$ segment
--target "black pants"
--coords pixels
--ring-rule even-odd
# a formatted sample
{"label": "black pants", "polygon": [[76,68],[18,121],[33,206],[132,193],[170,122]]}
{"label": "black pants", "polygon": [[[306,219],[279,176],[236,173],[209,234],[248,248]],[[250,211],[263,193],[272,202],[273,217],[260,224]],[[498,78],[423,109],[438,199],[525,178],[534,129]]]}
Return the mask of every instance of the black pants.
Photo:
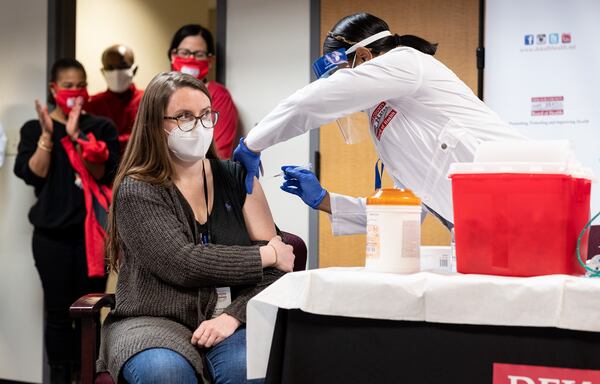
{"label": "black pants", "polygon": [[44,301],[46,314],[45,325],[45,339],[49,364],[80,363],[80,340],[79,331],[69,315],[69,308],[72,303],[84,294],[98,292],[104,292],[106,287],[106,278],[88,278],[84,236],[82,224],[81,229],[66,231],[53,231],[38,229],[34,230],[32,245],[35,264],[41,279],[44,295]]}

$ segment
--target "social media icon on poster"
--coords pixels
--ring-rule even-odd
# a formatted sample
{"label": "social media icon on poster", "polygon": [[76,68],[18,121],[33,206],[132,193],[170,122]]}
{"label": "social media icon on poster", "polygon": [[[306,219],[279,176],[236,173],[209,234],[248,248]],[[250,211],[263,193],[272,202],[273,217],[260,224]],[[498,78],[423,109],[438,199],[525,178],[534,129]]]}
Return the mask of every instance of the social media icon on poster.
{"label": "social media icon on poster", "polygon": [[546,34],[537,34],[537,44],[546,44]]}
{"label": "social media icon on poster", "polygon": [[566,44],[571,43],[571,34],[569,33],[562,33],[561,38],[563,44]]}
{"label": "social media icon on poster", "polygon": [[533,45],[534,43],[534,35],[530,34],[524,36],[524,44],[527,45]]}
{"label": "social media icon on poster", "polygon": [[558,44],[559,42],[559,34],[557,33],[553,33],[549,35],[549,43],[552,44]]}

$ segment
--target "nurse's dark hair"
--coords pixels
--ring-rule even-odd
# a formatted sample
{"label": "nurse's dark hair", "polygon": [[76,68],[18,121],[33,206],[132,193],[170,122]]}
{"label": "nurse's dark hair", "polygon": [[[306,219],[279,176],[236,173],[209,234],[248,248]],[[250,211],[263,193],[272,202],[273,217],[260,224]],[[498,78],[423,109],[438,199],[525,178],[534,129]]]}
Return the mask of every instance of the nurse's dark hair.
{"label": "nurse's dark hair", "polygon": [[[63,71],[69,69],[76,69],[82,72],[84,80],[88,78],[84,66],[80,62],[75,59],[71,58],[60,58],[54,62],[51,68],[50,73],[50,77],[49,79],[51,83],[55,83],[58,79],[59,74]],[[49,91],[47,98],[48,102],[54,104],[55,102],[53,96]]]}
{"label": "nurse's dark hair", "polygon": [[201,36],[206,43],[207,47],[207,53],[210,55],[214,55],[214,44],[213,37],[210,31],[204,27],[200,25],[196,24],[189,24],[181,27],[174,35],[172,39],[170,47],[167,53],[168,57],[170,61],[171,56],[171,52],[179,47],[180,43],[187,37],[192,36]]}
{"label": "nurse's dark hair", "polygon": [[[323,52],[326,53],[343,48],[347,49],[356,43],[375,34],[389,29],[388,23],[379,18],[367,13],[358,13],[344,17],[338,22],[328,34],[323,43]],[[422,38],[412,35],[402,35],[395,34],[380,39],[366,46],[375,55],[386,52],[399,46],[405,46],[413,48],[427,54],[434,55],[437,48],[437,44],[433,44]]]}

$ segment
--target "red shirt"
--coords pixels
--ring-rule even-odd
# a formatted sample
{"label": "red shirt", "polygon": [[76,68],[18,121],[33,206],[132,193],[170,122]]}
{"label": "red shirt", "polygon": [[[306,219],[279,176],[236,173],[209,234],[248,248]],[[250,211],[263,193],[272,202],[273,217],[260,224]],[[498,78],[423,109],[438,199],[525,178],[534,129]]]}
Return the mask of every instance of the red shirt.
{"label": "red shirt", "polygon": [[115,93],[109,90],[91,96],[89,103],[85,107],[86,111],[94,115],[103,116],[108,118],[114,122],[117,128],[121,153],[123,153],[130,135],[140,102],[143,95],[143,91],[137,89],[133,83],[128,90],[122,93]]}
{"label": "red shirt", "polygon": [[207,87],[212,99],[212,110],[219,112],[218,120],[214,132],[214,140],[218,156],[223,159],[227,159],[231,157],[238,131],[238,113],[230,94],[224,86],[214,81],[209,81]]}

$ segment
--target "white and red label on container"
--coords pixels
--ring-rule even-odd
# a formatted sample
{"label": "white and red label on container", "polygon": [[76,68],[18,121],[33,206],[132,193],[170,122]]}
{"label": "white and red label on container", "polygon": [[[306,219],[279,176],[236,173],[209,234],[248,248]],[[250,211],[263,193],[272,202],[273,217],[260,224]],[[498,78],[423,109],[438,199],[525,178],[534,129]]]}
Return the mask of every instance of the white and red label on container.
{"label": "white and red label on container", "polygon": [[591,370],[538,366],[509,364],[493,363],[493,380],[492,384],[600,384],[600,370]]}
{"label": "white and red label on container", "polygon": [[564,115],[564,96],[549,96],[545,97],[531,97],[531,116],[541,116],[560,115]]}

